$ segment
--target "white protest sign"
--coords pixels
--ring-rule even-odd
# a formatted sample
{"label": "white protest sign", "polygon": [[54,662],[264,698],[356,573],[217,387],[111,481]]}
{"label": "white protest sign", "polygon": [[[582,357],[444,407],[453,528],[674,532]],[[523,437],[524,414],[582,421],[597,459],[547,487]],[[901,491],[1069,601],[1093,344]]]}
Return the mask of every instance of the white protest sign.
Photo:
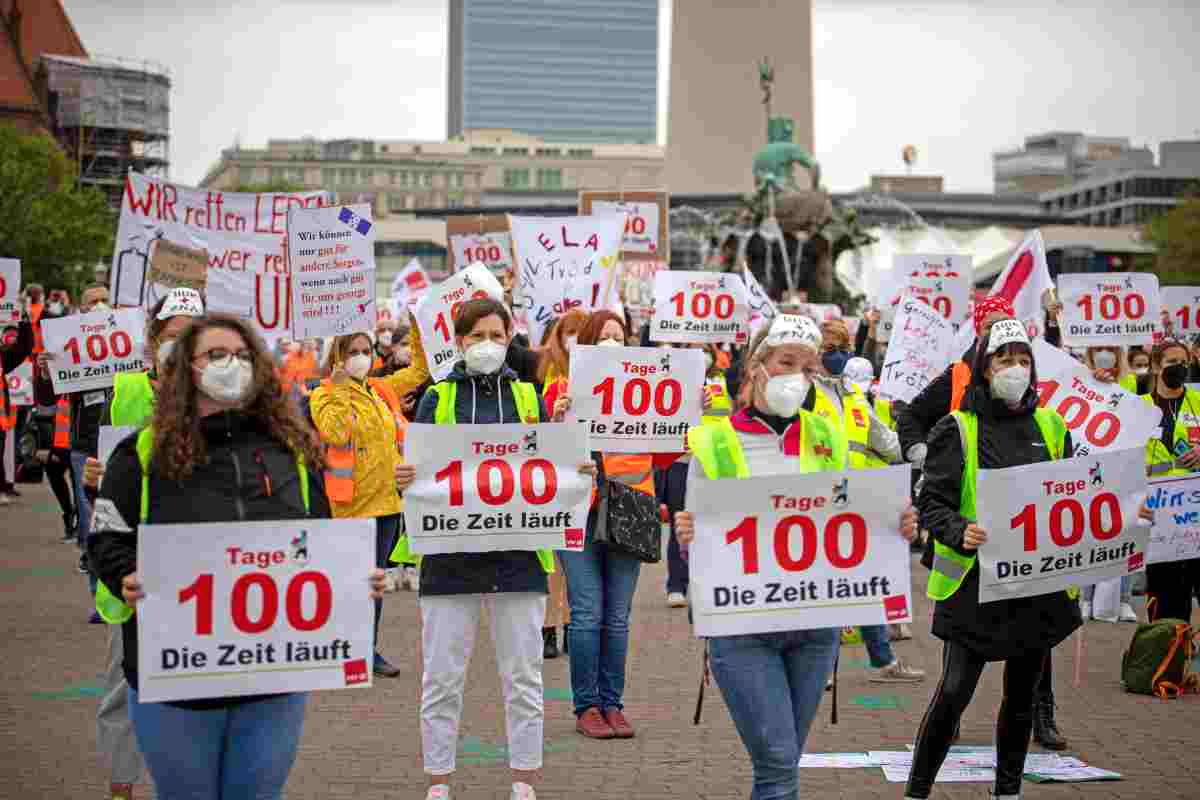
{"label": "white protest sign", "polygon": [[139,529],[137,563],[146,596],[137,606],[139,703],[370,686],[373,651],[373,616],[368,577],[374,567],[375,525],[370,519],[305,519],[281,521],[175,525],[144,525]]}
{"label": "white protest sign", "polygon": [[666,202],[665,193],[661,202],[654,201],[612,200],[592,200],[590,210],[594,214],[621,214],[625,216],[624,239],[621,249],[624,257],[639,256],[646,258],[667,260],[663,250],[663,223],[667,218],[663,211]]}
{"label": "white protest sign", "polygon": [[742,271],[747,297],[747,303],[749,307],[750,321],[751,328],[756,329],[759,320],[771,321],[778,312],[774,303],[748,266],[744,265]]}
{"label": "white protest sign", "polygon": [[893,260],[893,272],[900,276],[902,281],[900,292],[930,305],[952,324],[955,330],[968,321],[968,313],[972,287],[972,257],[968,255],[940,254],[896,254]]}
{"label": "white protest sign", "polygon": [[565,420],[587,424],[592,448],[599,451],[622,453],[679,452],[685,449],[688,427],[700,424],[705,373],[704,352],[698,349],[658,349],[634,347],[588,346],[578,345],[570,353],[570,395],[572,404]]}
{"label": "white protest sign", "polygon": [[1200,474],[1191,476],[1179,476],[1156,479],[1149,482],[1147,504],[1155,513],[1154,524],[1150,535],[1146,563],[1156,563],[1200,558]]}
{"label": "white protest sign", "polygon": [[1147,493],[1143,447],[994,470],[980,469],[977,481],[977,524],[989,535],[986,543],[979,548],[980,603],[1050,594],[1076,585],[1087,585],[1132,573],[1144,566],[1149,527],[1138,524],[1138,511]]}
{"label": "white protest sign", "polygon": [[33,369],[33,363],[27,360],[13,370],[3,376],[8,382],[9,400],[13,406],[34,406]]}
{"label": "white protest sign", "polygon": [[419,328],[429,370],[434,381],[440,381],[450,373],[461,355],[455,341],[454,322],[463,303],[470,300],[488,297],[502,302],[503,290],[495,276],[482,264],[473,264],[440,284],[426,295],[417,306],[414,314]]}
{"label": "white protest sign", "polygon": [[136,173],[130,173],[126,178],[110,276],[110,295],[115,305],[150,305],[170,287],[147,285],[148,270],[155,240],[164,238],[178,245],[207,250],[211,284],[213,271],[286,276],[287,272],[286,248],[286,225],[288,209],[293,206],[314,207],[331,205],[330,195],[324,192],[278,193],[237,193],[195,188]]}
{"label": "white protest sign", "polygon": [[1175,335],[1182,338],[1200,332],[1200,286],[1167,286],[1160,289],[1162,307],[1170,322]]}
{"label": "white protest sign", "polygon": [[952,357],[951,351],[955,334],[952,325],[936,309],[909,296],[905,296],[900,303],[880,374],[880,395],[886,399],[909,402],[950,364]]}
{"label": "white protest sign", "polygon": [[412,551],[420,554],[582,548],[593,479],[579,472],[580,465],[590,462],[587,432],[583,426],[562,424],[408,425],[405,445],[406,461],[416,467],[416,480],[405,492],[405,521]]}
{"label": "white protest sign", "polygon": [[291,276],[286,274],[268,274],[222,270],[210,268],[205,292],[208,312],[230,314],[250,321],[268,342],[281,337],[291,338],[292,317]]}
{"label": "white protest sign", "polygon": [[64,394],[108,387],[113,384],[115,373],[144,371],[147,367],[144,361],[145,335],[145,314],[141,308],[127,308],[71,315],[55,319],[44,319],[40,322],[46,351],[54,358],[48,366],[55,394]]}
{"label": "white protest sign", "polygon": [[483,263],[491,272],[498,273],[513,268],[511,235],[507,232],[485,232],[466,234],[448,234],[449,244],[454,253],[454,262],[461,269],[463,265],[468,265],[477,262]]}
{"label": "white protest sign", "polygon": [[140,429],[136,426],[107,426],[103,425],[98,428],[97,460],[102,464],[106,464],[117,446],[125,439]]}
{"label": "white protest sign", "polygon": [[1116,383],[1103,383],[1095,379],[1087,368],[1081,365],[1064,352],[1041,339],[1035,339],[1032,346],[1038,374],[1039,405],[1053,409],[1062,416],[1071,433],[1076,457],[1131,448],[1144,448],[1147,439],[1158,434],[1162,413],[1157,406],[1148,404]]}
{"label": "white protest sign", "polygon": [[910,465],[872,470],[786,475],[705,482],[689,487],[686,508],[694,515],[696,532],[689,551],[690,591],[696,636],[707,637],[909,621],[911,617],[909,546],[898,533],[899,518],[908,501]]}
{"label": "white protest sign", "polygon": [[291,274],[292,336],[297,339],[343,335],[360,331],[373,331],[376,321],[376,275],[374,249],[375,235],[370,205],[363,205],[317,208],[291,207],[288,213],[288,245]]}
{"label": "white protest sign", "polygon": [[411,311],[423,298],[431,286],[431,282],[426,272],[418,259],[414,258],[395,276],[391,285],[391,297],[404,311]]}
{"label": "white protest sign", "polygon": [[1058,281],[1058,298],[1063,307],[1060,318],[1061,341],[1066,347],[1102,345],[1120,346],[1151,343],[1155,334],[1161,332],[1161,300],[1157,276],[1149,273],[1112,273],[1090,274],[1060,274]]}
{"label": "white protest sign", "polygon": [[685,271],[661,271],[655,275],[654,308],[650,328],[650,339],[655,342],[722,343],[747,344],[749,339],[749,307],[745,285],[740,276],[732,273]]}
{"label": "white protest sign", "polygon": [[18,322],[21,317],[21,263],[18,259],[0,258],[0,323]]}
{"label": "white protest sign", "polygon": [[608,307],[612,280],[609,272],[617,267],[625,220],[624,214],[564,217],[509,217],[517,266],[515,296],[526,313],[531,342],[541,343],[549,321],[576,307],[586,310]]}

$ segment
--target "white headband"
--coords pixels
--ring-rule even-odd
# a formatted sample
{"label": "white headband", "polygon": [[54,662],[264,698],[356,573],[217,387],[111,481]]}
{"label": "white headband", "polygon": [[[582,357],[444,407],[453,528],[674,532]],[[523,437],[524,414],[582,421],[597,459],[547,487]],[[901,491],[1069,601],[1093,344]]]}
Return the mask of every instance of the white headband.
{"label": "white headband", "polygon": [[822,344],[823,338],[819,328],[810,318],[801,315],[779,314],[774,319],[761,345],[775,347],[787,344],[800,344],[811,348],[816,352],[820,351]]}
{"label": "white headband", "polygon": [[1004,345],[1015,343],[1031,344],[1024,324],[1018,320],[1010,319],[996,321],[992,326],[988,339],[987,355],[991,355]]}
{"label": "white headband", "polygon": [[170,290],[156,318],[161,321],[176,316],[183,316],[200,317],[204,316],[204,307],[201,295],[195,289],[178,287]]}

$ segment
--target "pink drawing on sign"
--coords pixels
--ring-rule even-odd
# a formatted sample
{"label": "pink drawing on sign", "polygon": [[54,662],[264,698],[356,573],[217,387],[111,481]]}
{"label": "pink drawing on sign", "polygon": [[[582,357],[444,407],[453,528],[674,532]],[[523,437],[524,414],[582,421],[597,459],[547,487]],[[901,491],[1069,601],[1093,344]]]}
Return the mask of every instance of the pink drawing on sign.
{"label": "pink drawing on sign", "polygon": [[902,595],[897,595],[884,598],[883,603],[887,622],[905,619],[909,616],[906,596]]}
{"label": "pink drawing on sign", "polygon": [[367,682],[368,678],[367,666],[365,658],[354,659],[343,663],[345,686],[355,685]]}
{"label": "pink drawing on sign", "polygon": [[1128,560],[1128,570],[1131,572],[1141,569],[1144,563],[1144,554],[1139,552],[1130,556]]}

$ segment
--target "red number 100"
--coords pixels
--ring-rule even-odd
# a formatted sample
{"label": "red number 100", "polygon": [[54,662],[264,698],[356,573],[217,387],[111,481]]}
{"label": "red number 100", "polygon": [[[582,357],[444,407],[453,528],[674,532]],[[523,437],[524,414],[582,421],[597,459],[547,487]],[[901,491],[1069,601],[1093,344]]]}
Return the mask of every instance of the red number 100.
{"label": "red number 100", "polygon": [[[490,458],[480,463],[476,475],[476,493],[485,504],[498,506],[506,504],[512,500],[515,494],[515,482],[512,468],[505,460]],[[524,500],[531,505],[542,505],[551,501],[557,493],[557,476],[554,464],[543,457],[527,460],[520,468],[520,493]],[[445,481],[449,483],[451,506],[462,506],[464,501],[463,464],[462,460],[454,460],[434,475],[437,483]],[[534,489],[534,474],[541,472],[544,486],[540,493]],[[500,487],[496,492],[492,488],[492,473],[499,475]]]}
{"label": "red number 100", "polygon": [[[243,633],[252,634],[262,633],[273,627],[278,617],[279,603],[278,589],[273,576],[263,572],[252,572],[241,576],[234,584],[231,595],[231,617],[235,627]],[[325,574],[309,570],[298,574],[289,580],[285,595],[285,612],[289,625],[297,631],[312,631],[323,627],[329,619],[332,608],[332,588]],[[213,591],[214,579],[212,574],[200,574],[197,580],[178,592],[178,602],[182,604],[196,599],[195,635],[213,635]],[[303,614],[302,602],[304,587],[313,584],[316,594],[316,606],[312,615],[308,617]],[[251,619],[249,611],[249,598],[251,590],[256,588],[262,596],[258,619]]]}
{"label": "red number 100", "polygon": [[[783,570],[793,572],[808,570],[815,561],[818,550],[818,533],[813,519],[802,515],[789,515],[778,522],[773,533],[773,548],[776,561]],[[825,524],[822,538],[824,551],[829,564],[840,569],[852,568],[862,563],[867,553],[867,528],[861,514],[842,513],[830,517]],[[726,532],[726,544],[740,542],[744,575],[759,573],[758,517],[747,517],[734,528]],[[840,545],[839,535],[842,525],[850,525],[851,541],[850,554],[843,555]],[[793,556],[793,528],[799,528],[800,552],[799,556]]]}

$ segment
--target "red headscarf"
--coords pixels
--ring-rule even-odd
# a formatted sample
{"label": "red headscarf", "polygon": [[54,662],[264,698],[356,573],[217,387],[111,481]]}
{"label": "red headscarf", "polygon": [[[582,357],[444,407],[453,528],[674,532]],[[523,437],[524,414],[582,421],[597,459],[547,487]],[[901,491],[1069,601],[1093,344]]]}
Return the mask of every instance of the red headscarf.
{"label": "red headscarf", "polygon": [[999,311],[1010,317],[1015,317],[1015,311],[1010,301],[1001,295],[992,295],[976,303],[974,314],[974,326],[978,337],[981,333],[984,320],[988,315]]}

